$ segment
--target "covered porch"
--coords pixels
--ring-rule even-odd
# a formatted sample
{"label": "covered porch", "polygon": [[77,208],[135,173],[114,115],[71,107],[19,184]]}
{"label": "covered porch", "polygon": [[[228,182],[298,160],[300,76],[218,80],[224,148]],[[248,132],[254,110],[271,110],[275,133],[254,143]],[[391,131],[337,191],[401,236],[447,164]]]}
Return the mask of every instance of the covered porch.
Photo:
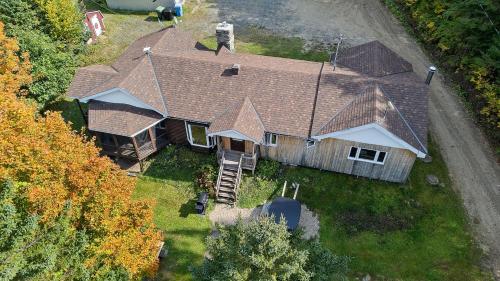
{"label": "covered porch", "polygon": [[154,111],[123,104],[111,103],[91,100],[89,101],[88,120],[88,125],[89,133],[96,137],[97,142],[102,149],[101,154],[116,157],[117,160],[122,159],[141,163],[142,160],[166,146],[169,142],[167,136],[167,131],[165,118],[160,114]]}
{"label": "covered porch", "polygon": [[217,157],[219,164],[224,153],[224,158],[230,160],[235,161],[239,161],[240,157],[242,162],[241,165],[242,169],[250,170],[254,173],[258,157],[258,153],[257,144],[252,141],[248,140],[244,140],[232,138],[224,136],[217,136]]}

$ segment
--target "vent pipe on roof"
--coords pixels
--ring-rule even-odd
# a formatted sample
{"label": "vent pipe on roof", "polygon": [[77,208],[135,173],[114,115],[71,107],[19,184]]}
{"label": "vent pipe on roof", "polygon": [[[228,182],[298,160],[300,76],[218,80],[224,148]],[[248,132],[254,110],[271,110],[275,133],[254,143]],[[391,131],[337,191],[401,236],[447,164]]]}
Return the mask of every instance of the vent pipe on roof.
{"label": "vent pipe on roof", "polygon": [[437,69],[435,66],[430,66],[429,69],[427,77],[425,82],[428,86],[429,85],[433,77],[433,76]]}
{"label": "vent pipe on roof", "polygon": [[238,75],[240,70],[240,64],[233,64],[231,67],[231,71],[232,75]]}
{"label": "vent pipe on roof", "polygon": [[149,55],[153,52],[151,52],[151,47],[144,47],[143,50],[144,53],[148,55]]}

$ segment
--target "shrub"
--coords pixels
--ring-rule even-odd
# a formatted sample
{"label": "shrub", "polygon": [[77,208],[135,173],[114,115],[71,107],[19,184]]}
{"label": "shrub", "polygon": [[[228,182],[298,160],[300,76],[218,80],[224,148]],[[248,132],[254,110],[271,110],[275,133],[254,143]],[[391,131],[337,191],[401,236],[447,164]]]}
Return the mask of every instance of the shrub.
{"label": "shrub", "polygon": [[281,164],[277,161],[269,159],[260,159],[258,163],[256,170],[256,175],[259,177],[266,179],[273,179],[277,177],[281,166]]}
{"label": "shrub", "polygon": [[205,164],[198,169],[196,173],[196,184],[200,187],[207,191],[211,197],[215,197],[216,190],[215,189],[215,183],[217,179],[217,170],[213,165],[209,164]]}

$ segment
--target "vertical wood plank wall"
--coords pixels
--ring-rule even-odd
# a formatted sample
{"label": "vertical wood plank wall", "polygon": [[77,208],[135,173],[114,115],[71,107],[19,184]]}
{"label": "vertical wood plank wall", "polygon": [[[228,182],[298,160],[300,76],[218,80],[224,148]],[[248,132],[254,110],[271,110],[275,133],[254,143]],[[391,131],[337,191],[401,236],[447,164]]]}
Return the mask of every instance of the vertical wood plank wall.
{"label": "vertical wood plank wall", "polygon": [[[315,146],[307,148],[305,139],[280,135],[278,138],[278,144],[276,147],[260,146],[260,152],[262,157],[276,160],[288,164],[298,165],[333,171],[389,181],[396,182],[402,182],[406,181],[416,158],[415,154],[407,150],[382,146],[360,143],[336,139],[327,139],[317,142]],[[385,163],[383,165],[347,159],[351,146],[356,146],[362,148],[384,151],[387,152]]]}
{"label": "vertical wood plank wall", "polygon": [[188,143],[184,121],[175,119],[167,119],[166,122],[166,128],[167,136],[170,141],[175,144],[180,144],[184,145]]}

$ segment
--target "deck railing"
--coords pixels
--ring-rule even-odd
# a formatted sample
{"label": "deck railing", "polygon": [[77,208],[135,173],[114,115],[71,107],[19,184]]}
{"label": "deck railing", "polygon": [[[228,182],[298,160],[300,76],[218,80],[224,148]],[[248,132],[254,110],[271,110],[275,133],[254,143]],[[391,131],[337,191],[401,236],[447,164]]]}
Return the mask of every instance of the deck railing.
{"label": "deck railing", "polygon": [[217,149],[217,158],[219,162],[219,164],[222,163],[221,160],[223,153],[225,153],[227,157],[225,158],[229,157],[234,156],[234,158],[239,158],[241,154],[241,165],[243,169],[254,171],[256,166],[257,160],[257,155],[256,153],[252,155],[243,153],[238,151],[234,151],[221,149]]}

